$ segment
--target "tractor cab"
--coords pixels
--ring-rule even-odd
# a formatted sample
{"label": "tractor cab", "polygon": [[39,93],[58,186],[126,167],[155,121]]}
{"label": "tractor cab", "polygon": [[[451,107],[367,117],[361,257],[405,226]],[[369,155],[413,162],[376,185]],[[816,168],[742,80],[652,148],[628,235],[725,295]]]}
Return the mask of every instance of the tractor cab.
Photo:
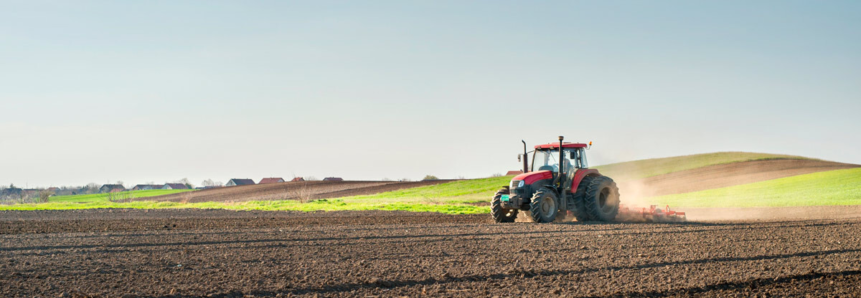
{"label": "tractor cab", "polygon": [[[531,171],[527,172],[547,171],[551,171],[554,175],[559,173],[559,144],[548,144],[535,146],[535,150],[533,155]],[[567,173],[572,170],[588,168],[588,164],[585,152],[587,145],[579,143],[562,143],[562,159],[563,171]]]}

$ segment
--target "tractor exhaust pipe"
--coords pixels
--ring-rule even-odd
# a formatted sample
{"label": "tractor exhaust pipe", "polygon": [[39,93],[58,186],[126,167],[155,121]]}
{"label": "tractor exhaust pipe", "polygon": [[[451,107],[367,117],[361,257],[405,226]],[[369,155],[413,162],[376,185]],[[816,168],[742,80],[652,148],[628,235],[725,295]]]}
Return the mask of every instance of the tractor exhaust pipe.
{"label": "tractor exhaust pipe", "polygon": [[560,136],[558,137],[559,143],[559,160],[558,158],[559,166],[559,172],[557,178],[558,186],[558,192],[561,194],[563,191],[563,184],[564,179],[561,177],[563,177],[564,169],[564,158],[563,160],[564,155],[563,148],[562,148],[564,136]]}
{"label": "tractor exhaust pipe", "polygon": [[526,140],[522,140],[523,145],[524,149],[523,154],[523,160],[522,158],[523,164],[523,173],[527,173],[528,172],[528,168],[527,145],[525,141]]}
{"label": "tractor exhaust pipe", "polygon": [[564,136],[560,136],[558,137],[559,143],[559,173],[561,176],[564,172],[563,166],[564,166],[563,160],[564,154],[562,147],[563,143]]}

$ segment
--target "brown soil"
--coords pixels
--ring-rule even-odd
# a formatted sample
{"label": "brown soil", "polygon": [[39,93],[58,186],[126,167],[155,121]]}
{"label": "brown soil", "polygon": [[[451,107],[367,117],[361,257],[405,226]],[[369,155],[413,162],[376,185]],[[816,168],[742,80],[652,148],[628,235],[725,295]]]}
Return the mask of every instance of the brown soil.
{"label": "brown soil", "polygon": [[533,297],[617,297],[838,296],[861,296],[861,219],[748,222],[652,224],[637,223],[487,224],[489,216],[448,216],[427,213],[349,212],[312,213],[211,211],[205,210],[93,210],[69,211],[1,212],[0,222],[0,297],[277,297],[282,296],[361,297],[437,296],[454,297],[528,296]]}
{"label": "brown soil", "polygon": [[625,197],[631,196],[640,198],[664,195],[684,193],[731,186],[817,172],[860,167],[859,165],[847,164],[826,161],[812,160],[777,159],[779,160],[768,160],[752,161],[715,165],[646,178],[632,181],[618,181],[621,193]]}
{"label": "brown soil", "polygon": [[436,180],[432,181],[404,182],[369,181],[353,181],[331,182],[319,181],[297,182],[289,182],[269,184],[227,187],[210,189],[153,197],[140,198],[135,200],[144,201],[155,201],[192,202],[229,201],[276,200],[321,199],[360,195],[367,195],[409,188],[432,185],[449,182],[453,180]]}

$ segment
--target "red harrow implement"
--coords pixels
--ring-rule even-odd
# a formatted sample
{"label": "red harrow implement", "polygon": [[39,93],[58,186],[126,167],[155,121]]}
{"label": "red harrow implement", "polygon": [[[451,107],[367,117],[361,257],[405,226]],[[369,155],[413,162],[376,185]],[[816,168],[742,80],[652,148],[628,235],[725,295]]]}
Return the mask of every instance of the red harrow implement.
{"label": "red harrow implement", "polygon": [[629,208],[621,204],[616,220],[625,221],[663,222],[682,222],[686,221],[686,216],[685,212],[680,212],[671,210],[668,205],[663,209],[658,208],[657,205],[652,205],[648,208]]}

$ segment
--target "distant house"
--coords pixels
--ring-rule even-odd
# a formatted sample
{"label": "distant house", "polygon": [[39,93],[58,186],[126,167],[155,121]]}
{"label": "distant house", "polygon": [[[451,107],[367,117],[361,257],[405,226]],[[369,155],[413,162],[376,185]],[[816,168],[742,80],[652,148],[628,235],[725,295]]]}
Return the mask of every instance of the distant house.
{"label": "distant house", "polygon": [[139,190],[152,190],[161,189],[165,186],[163,185],[155,185],[143,184],[139,184],[132,188],[132,190],[136,191]]}
{"label": "distant house", "polygon": [[20,188],[8,188],[1,191],[0,192],[0,196],[20,196],[23,192],[24,191]]}
{"label": "distant house", "polygon": [[99,192],[100,193],[109,193],[121,191],[125,191],[125,187],[123,185],[115,184],[105,184],[100,187]]}
{"label": "distant house", "polygon": [[291,180],[293,182],[301,182],[306,180],[302,177],[296,177]]}
{"label": "distant house", "polygon": [[505,176],[518,175],[523,174],[523,172],[518,170],[519,171],[508,171],[505,175]]}
{"label": "distant house", "polygon": [[187,185],[180,183],[167,183],[160,189],[167,190],[172,190],[185,189],[189,189]]}
{"label": "distant house", "polygon": [[241,179],[233,178],[235,179],[231,179],[224,185],[227,186],[234,186],[251,185],[255,185],[254,181],[250,179]]}
{"label": "distant house", "polygon": [[285,180],[281,178],[264,178],[257,184],[265,184],[280,183],[285,182]]}
{"label": "distant house", "polygon": [[326,177],[328,178],[324,178],[323,181],[335,182],[339,182],[343,181],[343,179],[339,177]]}

